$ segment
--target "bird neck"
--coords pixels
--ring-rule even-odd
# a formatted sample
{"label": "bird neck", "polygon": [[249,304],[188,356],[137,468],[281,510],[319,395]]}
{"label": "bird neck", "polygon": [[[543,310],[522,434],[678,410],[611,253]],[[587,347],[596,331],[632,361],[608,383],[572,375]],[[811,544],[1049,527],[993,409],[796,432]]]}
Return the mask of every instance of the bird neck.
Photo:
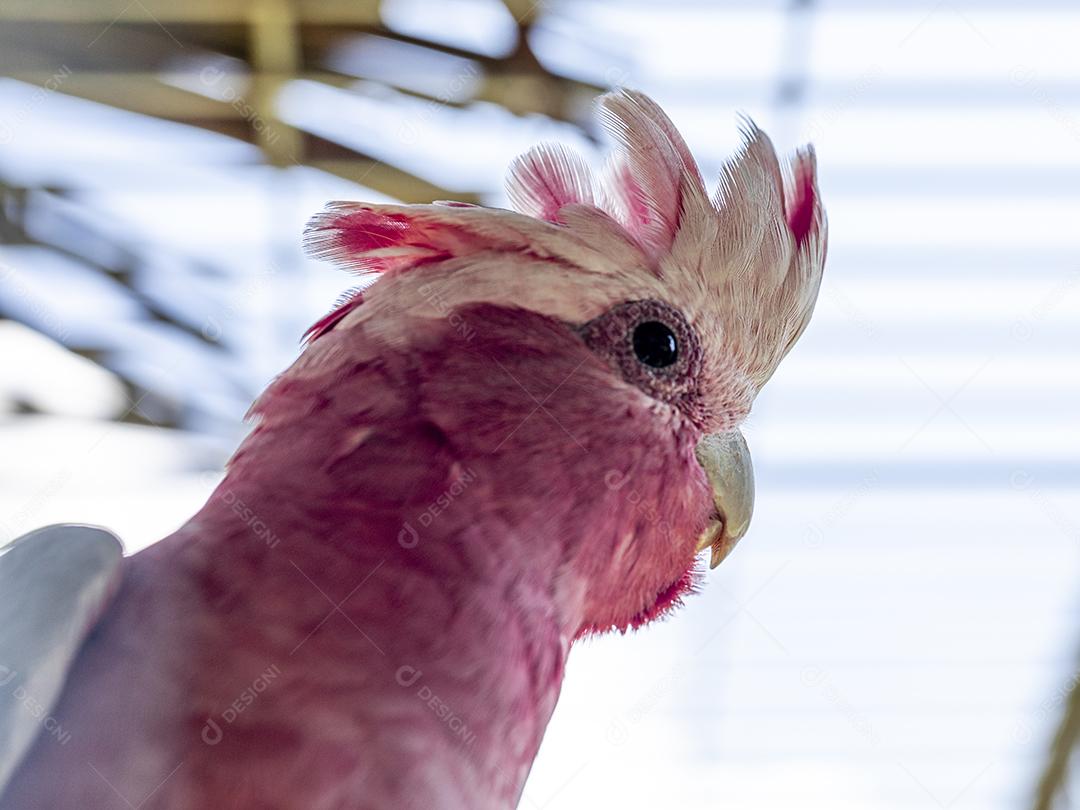
{"label": "bird neck", "polygon": [[[259,422],[232,459],[228,476],[189,531],[206,550],[192,570],[212,619],[204,632],[220,634],[205,665],[208,714],[233,700],[246,681],[217,678],[224,649],[244,638],[249,681],[271,664],[282,674],[249,711],[271,712],[275,726],[295,727],[297,739],[335,753],[330,760],[353,777],[384,785],[378,795],[424,797],[418,807],[504,808],[514,806],[555,705],[570,644],[579,633],[633,625],[653,607],[672,604],[672,583],[682,583],[692,563],[693,546],[671,538],[696,536],[711,506],[703,476],[689,497],[678,483],[695,464],[692,444],[677,437],[644,396],[629,396],[566,324],[526,311],[479,306],[459,313],[472,331],[461,334],[452,319],[412,319],[408,350],[365,323],[324,333],[254,406]],[[315,708],[298,712],[295,694]]]}
{"label": "bird neck", "polygon": [[[460,546],[452,553],[429,526],[418,544],[378,541],[399,535],[373,515],[367,527],[373,542],[344,542],[339,521],[322,526],[291,521],[288,505],[262,488],[227,479],[201,513],[173,539],[196,592],[212,620],[200,623],[209,635],[200,642],[200,712],[218,723],[223,739],[211,754],[245,760],[245,726],[287,728],[314,750],[332,750],[334,766],[317,781],[363,782],[376,795],[409,797],[416,807],[504,809],[515,806],[555,705],[577,620],[564,614],[571,600],[552,589],[558,572],[537,567],[521,572]],[[240,717],[222,711],[267,671],[274,675]],[[299,712],[296,696],[306,696],[307,704]],[[313,782],[323,763],[312,763]]]}

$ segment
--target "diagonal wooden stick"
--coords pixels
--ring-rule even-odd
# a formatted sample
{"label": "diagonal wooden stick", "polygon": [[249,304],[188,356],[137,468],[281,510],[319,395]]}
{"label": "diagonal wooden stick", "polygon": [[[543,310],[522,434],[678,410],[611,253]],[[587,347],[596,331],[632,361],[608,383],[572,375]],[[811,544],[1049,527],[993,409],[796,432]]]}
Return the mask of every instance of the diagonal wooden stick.
{"label": "diagonal wooden stick", "polygon": [[1049,757],[1037,788],[1034,810],[1053,810],[1056,800],[1063,796],[1067,788],[1070,762],[1077,750],[1080,737],[1080,672],[1073,680],[1073,685],[1060,723],[1050,748]]}

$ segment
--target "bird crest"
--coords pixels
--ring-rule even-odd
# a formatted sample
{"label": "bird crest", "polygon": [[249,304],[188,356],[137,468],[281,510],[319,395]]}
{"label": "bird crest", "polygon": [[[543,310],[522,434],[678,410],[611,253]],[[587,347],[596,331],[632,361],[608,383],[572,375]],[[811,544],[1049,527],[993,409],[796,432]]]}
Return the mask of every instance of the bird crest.
{"label": "bird crest", "polygon": [[[826,251],[827,225],[817,188],[815,151],[807,145],[782,165],[767,135],[748,119],[743,120],[743,145],[722,169],[718,186],[711,198],[685,141],[658,105],[642,93],[622,89],[600,98],[599,118],[616,143],[615,153],[598,176],[580,156],[560,144],[540,144],[514,161],[508,171],[507,190],[514,212],[449,202],[415,206],[333,203],[311,220],[305,234],[309,254],[336,262],[370,280],[381,274],[394,275],[422,265],[504,252],[551,260],[592,273],[616,275],[637,267],[661,282],[664,297],[687,312],[710,343],[737,364],[752,399],[806,327],[816,302]],[[311,329],[311,337],[319,337],[359,303],[359,291]]]}

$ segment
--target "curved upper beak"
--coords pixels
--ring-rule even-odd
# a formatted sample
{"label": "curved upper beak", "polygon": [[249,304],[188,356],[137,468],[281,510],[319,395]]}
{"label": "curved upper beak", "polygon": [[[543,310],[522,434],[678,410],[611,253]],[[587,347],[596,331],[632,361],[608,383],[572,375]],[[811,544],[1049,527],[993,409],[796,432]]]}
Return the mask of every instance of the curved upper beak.
{"label": "curved upper beak", "polygon": [[707,435],[700,440],[696,448],[696,456],[705,472],[713,491],[715,514],[709,525],[698,540],[696,552],[711,546],[710,568],[714,568],[722,562],[748,530],[753,511],[755,492],[752,462],[745,440],[737,429],[727,433]]}

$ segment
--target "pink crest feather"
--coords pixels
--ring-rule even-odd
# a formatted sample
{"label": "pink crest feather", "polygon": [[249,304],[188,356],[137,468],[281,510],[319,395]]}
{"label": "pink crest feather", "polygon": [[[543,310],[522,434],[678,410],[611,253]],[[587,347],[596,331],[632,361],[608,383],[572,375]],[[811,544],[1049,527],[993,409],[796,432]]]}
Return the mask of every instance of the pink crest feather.
{"label": "pink crest feather", "polygon": [[652,101],[640,93],[619,91],[603,96],[600,105],[600,117],[606,128],[619,144],[621,150],[612,179],[616,215],[647,254],[655,258],[667,252],[674,240],[686,194],[705,194],[700,173],[685,142],[665,113]]}
{"label": "pink crest feather", "polygon": [[641,94],[624,90],[602,96],[599,108],[601,121],[619,146],[619,153],[599,191],[587,165],[574,153],[560,146],[544,145],[535,148],[514,162],[507,180],[507,194],[517,211],[551,222],[560,222],[560,209],[571,204],[593,205],[618,221],[632,240],[651,258],[656,259],[669,249],[677,232],[685,194],[704,195],[704,183],[687,145],[670,120],[652,100]]}
{"label": "pink crest feather", "polygon": [[808,145],[796,153],[791,169],[793,176],[790,186],[785,186],[785,210],[788,223],[794,237],[796,248],[802,248],[813,230],[821,230],[821,208],[817,201],[816,180],[816,157],[812,146]]}
{"label": "pink crest feather", "polygon": [[452,255],[448,243],[455,241],[442,222],[425,222],[422,217],[411,213],[389,211],[384,207],[375,207],[357,203],[338,202],[329,204],[326,210],[313,217],[305,230],[305,249],[315,258],[326,259],[361,273],[383,273],[404,269]]}
{"label": "pink crest feather", "polygon": [[[427,263],[442,260],[478,246],[483,240],[438,215],[439,208],[465,209],[473,206],[444,203],[428,207],[409,207],[376,206],[347,202],[335,202],[311,219],[305,231],[305,249],[312,257],[332,261],[364,276],[400,272]],[[307,330],[304,337],[311,342],[329,331],[362,302],[362,286],[346,294],[334,309]]]}
{"label": "pink crest feather", "polygon": [[580,156],[560,144],[541,144],[515,160],[509,169],[507,181],[507,193],[516,211],[550,222],[557,222],[559,213],[564,206],[576,203],[594,206],[593,181],[591,172]]}

